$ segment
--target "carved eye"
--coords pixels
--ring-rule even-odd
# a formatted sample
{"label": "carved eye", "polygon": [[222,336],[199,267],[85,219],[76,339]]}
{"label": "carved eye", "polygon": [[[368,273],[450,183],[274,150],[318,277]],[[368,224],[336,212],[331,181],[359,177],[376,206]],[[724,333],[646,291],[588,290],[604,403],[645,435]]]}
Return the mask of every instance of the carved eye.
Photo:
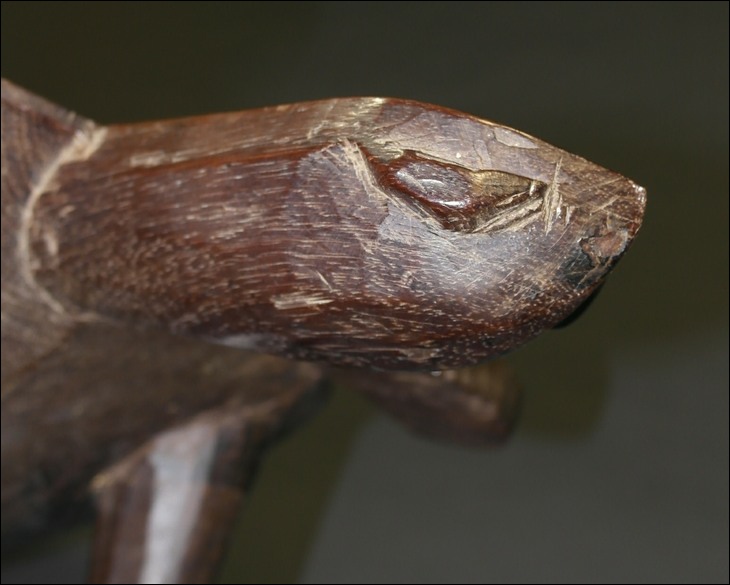
{"label": "carved eye", "polygon": [[490,225],[504,227],[496,220],[516,210],[524,209],[525,215],[518,214],[522,219],[527,214],[539,211],[546,187],[545,183],[497,170],[473,171],[463,167],[422,157],[409,151],[387,165],[380,165],[373,161],[383,187],[404,194],[411,205],[435,218],[444,228],[456,231],[474,232],[489,229]]}

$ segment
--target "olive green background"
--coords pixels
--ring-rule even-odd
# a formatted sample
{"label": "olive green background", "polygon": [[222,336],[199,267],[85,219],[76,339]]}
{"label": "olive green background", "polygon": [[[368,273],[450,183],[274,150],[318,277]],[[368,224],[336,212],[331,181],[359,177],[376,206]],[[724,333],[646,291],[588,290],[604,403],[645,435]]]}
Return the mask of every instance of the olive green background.
{"label": "olive green background", "polygon": [[[570,328],[546,334],[511,357],[527,390],[521,424],[509,445],[490,451],[471,451],[415,438],[346,389],[339,389],[325,413],[271,451],[243,513],[221,579],[225,582],[514,582],[519,581],[728,582],[728,3],[217,3],[2,3],[2,76],[99,122],[123,122],[239,109],[332,96],[379,95],[412,98],[456,108],[515,127],[629,176],[648,189],[648,211],[640,235],[590,310]],[[88,528],[3,560],[3,582],[78,582],[87,556]]]}

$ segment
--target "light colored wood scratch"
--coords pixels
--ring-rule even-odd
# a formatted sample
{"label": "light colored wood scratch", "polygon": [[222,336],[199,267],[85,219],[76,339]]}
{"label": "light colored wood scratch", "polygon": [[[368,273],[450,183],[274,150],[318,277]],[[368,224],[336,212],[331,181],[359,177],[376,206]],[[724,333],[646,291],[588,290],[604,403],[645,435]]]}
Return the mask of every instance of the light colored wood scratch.
{"label": "light colored wood scratch", "polygon": [[560,214],[560,207],[562,204],[562,197],[558,183],[558,177],[562,164],[562,156],[555,167],[552,179],[548,187],[547,193],[545,194],[542,212],[542,216],[545,234],[547,234]]}
{"label": "light colored wood scratch", "polygon": [[323,284],[327,287],[329,291],[332,291],[333,289],[332,285],[328,282],[324,276],[319,271],[315,271],[316,274]]}
{"label": "light colored wood scratch", "polygon": [[316,294],[310,295],[299,293],[291,293],[271,297],[271,301],[276,309],[283,310],[295,309],[322,305],[332,303],[333,299],[326,298]]}
{"label": "light colored wood scratch", "polygon": [[311,127],[307,134],[307,139],[310,140],[319,133],[326,124],[328,117],[332,112],[337,102],[333,99],[328,105],[326,109],[322,112],[322,116],[320,120],[316,125]]}
{"label": "light colored wood scratch", "polygon": [[[97,151],[104,141],[107,132],[106,128],[101,128],[92,125],[78,131],[67,145],[61,149],[57,157],[50,163],[37,180],[22,211],[18,233],[18,242],[17,249],[18,263],[22,276],[26,283],[50,309],[59,315],[68,316],[67,310],[54,296],[38,283],[34,275],[35,263],[30,248],[30,232],[34,217],[34,211],[42,195],[50,190],[59,168],[64,165],[78,161],[82,162],[87,160]],[[55,239],[55,235],[44,234],[44,240],[50,241]],[[48,248],[49,252],[58,251],[57,244]],[[81,318],[81,315],[74,315],[75,318]]]}

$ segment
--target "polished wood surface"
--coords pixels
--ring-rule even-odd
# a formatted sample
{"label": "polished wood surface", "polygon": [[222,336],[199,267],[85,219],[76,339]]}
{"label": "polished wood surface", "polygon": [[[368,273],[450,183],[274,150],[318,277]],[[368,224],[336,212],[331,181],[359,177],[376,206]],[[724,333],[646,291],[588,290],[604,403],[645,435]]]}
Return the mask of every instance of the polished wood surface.
{"label": "polished wood surface", "polygon": [[639,227],[645,200],[644,190],[625,178],[512,129],[443,108],[394,99],[356,98],[288,105],[230,114],[85,130],[63,153],[55,174],[39,187],[28,231],[28,253],[34,258],[29,277],[67,314],[158,327],[228,345],[302,359],[397,369],[436,369],[472,364],[507,352],[564,319],[588,297],[629,245]]}
{"label": "polished wood surface", "polygon": [[[97,581],[204,581],[212,578],[229,522],[266,444],[306,417],[321,404],[327,378],[359,388],[411,428],[429,436],[470,445],[502,441],[513,427],[519,404],[519,384],[502,362],[480,363],[509,351],[566,319],[590,298],[637,234],[645,205],[645,191],[630,180],[513,129],[436,106],[395,99],[347,98],[184,119],[101,127],[2,80],[2,544],[75,514],[95,486],[99,515],[93,574]],[[171,481],[191,497],[175,499],[162,487]]]}

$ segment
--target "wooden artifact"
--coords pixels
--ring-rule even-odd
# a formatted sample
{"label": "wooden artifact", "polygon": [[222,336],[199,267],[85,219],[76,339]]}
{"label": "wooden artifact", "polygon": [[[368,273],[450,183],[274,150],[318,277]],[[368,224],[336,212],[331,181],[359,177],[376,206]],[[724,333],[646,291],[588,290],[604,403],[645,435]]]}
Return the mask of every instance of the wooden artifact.
{"label": "wooden artifact", "polygon": [[402,100],[375,98],[336,99],[185,119],[102,127],[2,81],[2,515],[4,536],[32,532],[84,500],[91,484],[98,498],[99,526],[92,575],[99,582],[198,582],[210,579],[233,507],[237,506],[263,446],[317,407],[327,378],[347,378],[412,427],[430,435],[468,443],[492,442],[507,435],[517,408],[516,384],[501,362],[488,362],[565,320],[588,300],[637,234],[645,207],[645,191],[628,179],[515,130],[440,107]]}

